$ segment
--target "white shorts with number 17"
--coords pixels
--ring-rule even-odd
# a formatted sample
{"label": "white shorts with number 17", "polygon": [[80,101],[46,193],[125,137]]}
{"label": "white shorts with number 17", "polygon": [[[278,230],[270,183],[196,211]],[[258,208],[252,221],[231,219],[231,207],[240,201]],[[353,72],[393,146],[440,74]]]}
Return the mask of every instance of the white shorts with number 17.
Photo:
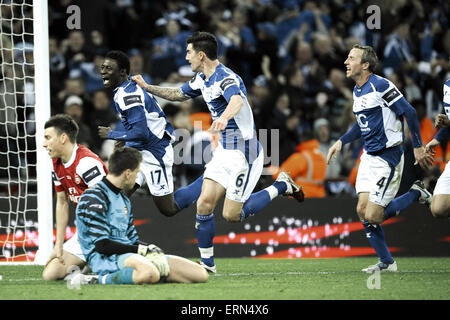
{"label": "white shorts with number 17", "polygon": [[222,185],[226,190],[226,198],[235,201],[244,203],[249,198],[255,187],[261,175],[263,168],[264,155],[262,149],[252,164],[249,164],[243,152],[239,150],[225,149],[219,144],[214,152],[211,160],[205,167],[204,178],[212,180]]}
{"label": "white shorts with number 17", "polygon": [[146,150],[142,150],[141,152],[143,159],[141,163],[136,183],[142,186],[146,182],[151,194],[155,196],[163,196],[172,193],[174,189],[172,170],[174,159],[174,153],[172,144],[169,144],[165,149],[164,156],[160,159],[156,158],[152,153]]}
{"label": "white shorts with number 17", "polygon": [[370,201],[383,207],[385,207],[395,198],[400,186],[404,163],[404,157],[402,154],[401,159],[395,168],[391,167],[387,162],[387,161],[378,156],[369,155],[364,151],[361,157],[361,161],[358,170],[355,187],[357,194],[368,192]]}

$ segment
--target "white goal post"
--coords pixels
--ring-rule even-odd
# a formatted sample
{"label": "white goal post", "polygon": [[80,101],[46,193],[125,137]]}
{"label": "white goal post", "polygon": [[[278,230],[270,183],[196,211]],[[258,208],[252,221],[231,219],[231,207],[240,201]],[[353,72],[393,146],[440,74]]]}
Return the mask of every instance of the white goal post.
{"label": "white goal post", "polygon": [[42,265],[47,261],[53,246],[53,208],[51,170],[51,160],[43,147],[44,125],[50,116],[50,84],[48,35],[48,13],[47,0],[0,0],[0,37],[1,66],[0,71],[0,258],[1,263],[32,263]]}

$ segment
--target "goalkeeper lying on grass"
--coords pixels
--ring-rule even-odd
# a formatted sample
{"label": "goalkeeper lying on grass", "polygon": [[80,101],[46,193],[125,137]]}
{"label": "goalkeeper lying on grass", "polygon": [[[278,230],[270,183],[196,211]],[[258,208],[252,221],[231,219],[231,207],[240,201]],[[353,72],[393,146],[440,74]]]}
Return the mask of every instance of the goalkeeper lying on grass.
{"label": "goalkeeper lying on grass", "polygon": [[92,283],[107,284],[135,284],[156,283],[161,281],[187,283],[207,281],[208,275],[205,269],[196,263],[181,257],[170,255],[165,255],[156,245],[148,245],[138,241],[138,235],[133,223],[133,218],[130,199],[124,193],[134,187],[135,182],[142,159],[140,152],[135,149],[126,147],[117,149],[111,156],[109,160],[109,174],[95,186],[86,190],[81,197],[76,210],[76,221],[79,242],[83,253],[90,268],[95,275],[72,274],[69,277],[72,284],[88,284]]}

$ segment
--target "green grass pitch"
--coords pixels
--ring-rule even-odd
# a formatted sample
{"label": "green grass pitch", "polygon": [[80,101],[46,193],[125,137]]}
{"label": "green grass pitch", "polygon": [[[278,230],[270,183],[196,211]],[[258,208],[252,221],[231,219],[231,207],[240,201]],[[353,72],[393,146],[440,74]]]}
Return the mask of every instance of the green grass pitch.
{"label": "green grass pitch", "polygon": [[[446,300],[450,298],[450,258],[397,258],[399,273],[381,273],[377,289],[375,279],[368,279],[370,275],[364,273],[359,270],[377,261],[374,257],[359,258],[315,259],[260,259],[244,258],[216,259],[218,273],[210,276],[209,281],[203,284],[183,284],[129,285],[93,285],[83,286],[79,289],[70,289],[65,281],[55,281],[47,282],[41,279],[42,266],[10,266],[0,265],[0,300],[140,300],[144,299],[153,300],[301,300],[364,300],[368,299],[383,300]],[[368,282],[375,288],[369,289]]]}

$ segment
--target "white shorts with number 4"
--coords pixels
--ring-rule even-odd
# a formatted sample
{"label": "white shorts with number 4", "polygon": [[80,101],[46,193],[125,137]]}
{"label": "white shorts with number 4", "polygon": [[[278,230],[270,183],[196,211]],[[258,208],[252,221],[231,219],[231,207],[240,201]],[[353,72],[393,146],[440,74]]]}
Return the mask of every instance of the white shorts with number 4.
{"label": "white shorts with number 4", "polygon": [[172,145],[171,143],[165,148],[165,153],[162,159],[158,159],[150,152],[146,150],[142,150],[141,152],[143,159],[140,166],[140,170],[137,178],[135,182],[141,186],[146,182],[151,194],[155,196],[163,196],[172,193],[174,189],[172,170],[174,159],[174,153]]}
{"label": "white shorts with number 4", "polygon": [[210,179],[222,185],[226,190],[226,198],[235,201],[244,203],[249,198],[255,187],[261,175],[263,168],[263,164],[264,158],[262,149],[252,164],[249,164],[243,152],[239,150],[235,150],[225,149],[219,144],[215,150],[212,159],[205,167],[204,178]]}
{"label": "white shorts with number 4", "polygon": [[358,194],[368,192],[370,201],[383,207],[386,207],[395,197],[399,189],[404,165],[404,157],[402,154],[401,159],[395,168],[391,167],[385,160],[378,156],[369,155],[364,151],[361,157],[361,160],[358,171],[355,188]]}

